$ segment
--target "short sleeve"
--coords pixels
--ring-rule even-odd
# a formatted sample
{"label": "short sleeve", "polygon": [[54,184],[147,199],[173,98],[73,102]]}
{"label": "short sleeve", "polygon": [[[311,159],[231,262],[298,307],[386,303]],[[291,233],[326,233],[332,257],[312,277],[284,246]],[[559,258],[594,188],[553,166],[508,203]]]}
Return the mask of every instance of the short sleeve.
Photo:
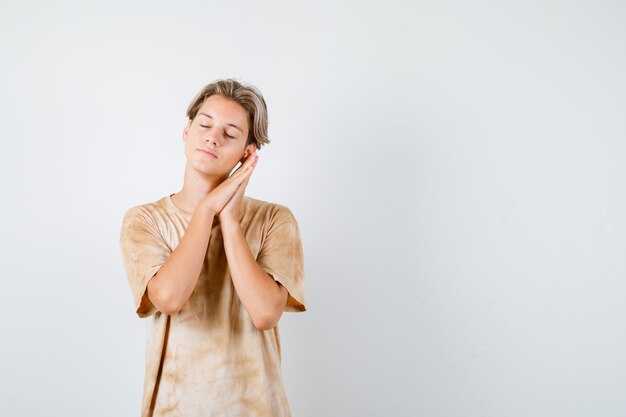
{"label": "short sleeve", "polygon": [[158,311],[148,297],[147,290],[148,282],[158,271],[171,254],[171,250],[163,239],[154,223],[147,214],[135,207],[128,210],[124,216],[120,236],[120,243],[124,265],[128,281],[130,285],[137,315],[142,318],[149,317]]}
{"label": "short sleeve", "polygon": [[286,288],[289,294],[284,311],[297,312],[306,311],[304,295],[304,266],[302,244],[298,223],[290,210],[284,206],[277,205],[277,208],[270,218],[266,233],[257,257],[257,263],[276,281]]}

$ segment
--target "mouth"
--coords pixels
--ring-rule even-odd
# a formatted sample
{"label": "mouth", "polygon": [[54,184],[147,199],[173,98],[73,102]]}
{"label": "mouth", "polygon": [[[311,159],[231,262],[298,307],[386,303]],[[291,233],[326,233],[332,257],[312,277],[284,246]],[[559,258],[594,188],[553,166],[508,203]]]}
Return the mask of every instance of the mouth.
{"label": "mouth", "polygon": [[217,155],[216,155],[212,152],[208,150],[198,149],[196,149],[205,155],[215,158],[217,158]]}

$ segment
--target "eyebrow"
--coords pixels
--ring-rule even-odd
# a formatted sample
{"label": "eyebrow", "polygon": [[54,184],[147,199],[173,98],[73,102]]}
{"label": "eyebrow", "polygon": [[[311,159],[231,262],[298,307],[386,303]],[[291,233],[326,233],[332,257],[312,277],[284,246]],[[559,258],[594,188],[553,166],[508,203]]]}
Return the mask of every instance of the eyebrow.
{"label": "eyebrow", "polygon": [[[228,123],[228,125],[234,127],[239,130],[243,133],[243,130],[241,128],[234,124],[230,123]],[[201,112],[198,114],[206,116],[212,119],[214,118],[211,115]]]}

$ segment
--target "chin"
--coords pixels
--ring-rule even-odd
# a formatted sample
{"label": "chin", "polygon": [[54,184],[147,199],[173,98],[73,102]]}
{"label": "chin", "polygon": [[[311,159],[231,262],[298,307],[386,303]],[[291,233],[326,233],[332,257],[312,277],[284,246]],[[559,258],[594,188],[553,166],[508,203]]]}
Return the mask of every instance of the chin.
{"label": "chin", "polygon": [[195,163],[191,163],[191,168],[200,173],[207,176],[218,177],[223,177],[228,174],[226,173],[221,170],[212,169],[205,164],[197,162]]}

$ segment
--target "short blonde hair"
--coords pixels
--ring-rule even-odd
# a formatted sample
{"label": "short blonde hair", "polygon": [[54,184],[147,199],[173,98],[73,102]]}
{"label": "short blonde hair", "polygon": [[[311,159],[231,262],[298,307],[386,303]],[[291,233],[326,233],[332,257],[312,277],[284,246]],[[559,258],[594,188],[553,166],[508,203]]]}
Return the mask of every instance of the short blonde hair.
{"label": "short blonde hair", "polygon": [[189,120],[193,120],[202,104],[211,95],[218,94],[241,105],[245,110],[248,116],[249,131],[246,146],[250,144],[255,144],[257,149],[270,142],[268,135],[268,115],[266,102],[258,89],[251,85],[242,83],[234,79],[221,79],[213,82],[207,85],[196,95],[187,108],[187,115]]}

